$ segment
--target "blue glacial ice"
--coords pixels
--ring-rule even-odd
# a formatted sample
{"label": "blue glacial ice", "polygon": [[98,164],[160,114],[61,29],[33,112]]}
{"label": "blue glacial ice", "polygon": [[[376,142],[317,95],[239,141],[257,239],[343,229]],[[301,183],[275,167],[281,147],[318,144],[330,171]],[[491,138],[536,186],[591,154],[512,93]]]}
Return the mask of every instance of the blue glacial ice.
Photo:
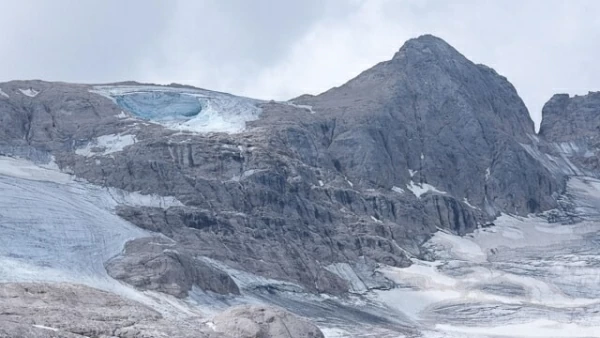
{"label": "blue glacial ice", "polygon": [[238,133],[245,130],[247,122],[258,119],[261,111],[258,105],[261,101],[203,89],[140,85],[118,85],[116,86],[96,86],[92,92],[102,95],[111,99],[124,110],[142,119],[161,124],[168,128],[176,130],[202,133],[213,132]]}
{"label": "blue glacial ice", "polygon": [[185,94],[173,92],[158,92],[140,92],[117,96],[116,101],[120,107],[142,118],[149,120],[161,121],[176,120],[186,120],[197,116],[207,106],[208,101],[204,99]]}

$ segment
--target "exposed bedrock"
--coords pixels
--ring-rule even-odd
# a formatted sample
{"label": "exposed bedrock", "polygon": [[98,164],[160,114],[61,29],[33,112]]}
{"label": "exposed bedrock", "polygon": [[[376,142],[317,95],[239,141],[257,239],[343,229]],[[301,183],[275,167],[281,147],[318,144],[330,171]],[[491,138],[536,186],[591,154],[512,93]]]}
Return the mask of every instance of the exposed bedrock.
{"label": "exposed bedrock", "polygon": [[[97,86],[31,81],[18,81],[0,84],[5,96],[0,96],[0,154],[24,156],[39,162],[54,160],[61,169],[92,183],[150,195],[169,196],[181,202],[181,206],[159,208],[121,207],[118,214],[139,227],[161,233],[174,241],[178,254],[132,242],[122,255],[107,265],[112,274],[138,287],[184,296],[193,285],[215,292],[235,292],[234,283],[220,290],[214,282],[226,276],[199,264],[197,258],[210,258],[234,269],[298,284],[309,291],[339,294],[360,289],[344,276],[359,276],[369,288],[389,287],[389,281],[372,274],[378,264],[402,267],[409,265],[411,257],[422,257],[421,244],[440,228],[464,235],[502,213],[524,215],[555,208],[557,195],[564,190],[565,160],[553,167],[536,137],[526,108],[508,80],[486,66],[474,64],[438,37],[424,36],[408,41],[391,60],[376,65],[345,84],[317,96],[305,95],[289,102],[263,102],[182,86],[153,86],[131,83],[103,86],[99,96]],[[155,121],[152,117],[170,115],[193,115],[188,97],[176,96],[182,93],[201,96],[212,104],[211,117],[200,132]],[[205,131],[226,112],[228,117],[247,116],[243,128],[225,133]],[[136,92],[145,92],[118,106],[113,97],[125,92]],[[153,113],[141,119],[141,111]]]}

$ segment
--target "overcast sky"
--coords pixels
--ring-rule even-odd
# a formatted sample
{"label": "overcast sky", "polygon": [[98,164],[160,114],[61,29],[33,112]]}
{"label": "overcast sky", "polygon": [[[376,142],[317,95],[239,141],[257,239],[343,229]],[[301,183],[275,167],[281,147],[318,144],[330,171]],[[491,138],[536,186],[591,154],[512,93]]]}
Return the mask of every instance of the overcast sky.
{"label": "overcast sky", "polygon": [[177,82],[264,99],[288,99],[304,93],[319,93],[333,86],[339,85],[380,61],[390,59],[407,39],[428,33],[440,36],[473,61],[490,65],[512,82],[527,105],[535,122],[539,123],[542,105],[555,93],[583,94],[600,90],[600,1],[516,0],[474,1],[418,0],[210,0],[0,0],[0,82],[15,79],[37,79],[92,83],[128,80],[163,83]]}

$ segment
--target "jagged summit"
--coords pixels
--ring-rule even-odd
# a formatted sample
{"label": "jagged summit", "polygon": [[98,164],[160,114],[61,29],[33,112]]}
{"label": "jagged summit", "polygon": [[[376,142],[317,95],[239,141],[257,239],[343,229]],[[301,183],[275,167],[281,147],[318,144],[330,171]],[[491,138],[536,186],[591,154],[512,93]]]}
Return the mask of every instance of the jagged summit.
{"label": "jagged summit", "polygon": [[[534,134],[534,124],[525,105],[507,79],[489,67],[475,64],[441,38],[430,35],[425,35],[407,41],[394,56],[391,60],[382,62],[363,72],[343,85],[334,88],[314,98],[298,98],[297,101],[312,104],[316,102],[338,110],[351,111],[362,102],[368,101],[375,105],[385,106],[417,99],[427,100],[431,115],[426,118],[442,117],[449,113],[448,104],[462,106],[454,109],[456,121],[471,116],[485,124],[494,124],[492,127],[523,140],[530,134]],[[367,112],[361,108],[362,113]],[[471,108],[481,106],[476,109]]]}
{"label": "jagged summit", "polygon": [[600,128],[600,92],[590,92],[586,95],[576,95],[571,97],[569,94],[555,94],[544,106],[542,110],[542,120],[539,135],[551,141],[561,141],[578,139],[590,136],[595,138]]}
{"label": "jagged summit", "polygon": [[[473,63],[442,39],[428,34],[406,42],[392,60],[380,63],[362,73],[345,84],[314,97],[305,97],[294,102],[312,106],[313,110],[336,120],[335,130],[331,136],[330,152],[346,175],[361,178],[377,186],[389,187],[410,184],[428,184],[482,207],[490,214],[507,208],[525,213],[553,205],[553,199],[531,194],[541,188],[552,190],[559,186],[543,168],[538,168],[519,145],[529,143],[534,132],[534,124],[525,105],[510,82],[490,68]],[[508,187],[502,183],[515,168],[525,166],[518,176],[524,180],[518,185]],[[351,144],[361,145],[361,152],[353,152],[348,149]],[[525,191],[519,187],[533,185]]]}

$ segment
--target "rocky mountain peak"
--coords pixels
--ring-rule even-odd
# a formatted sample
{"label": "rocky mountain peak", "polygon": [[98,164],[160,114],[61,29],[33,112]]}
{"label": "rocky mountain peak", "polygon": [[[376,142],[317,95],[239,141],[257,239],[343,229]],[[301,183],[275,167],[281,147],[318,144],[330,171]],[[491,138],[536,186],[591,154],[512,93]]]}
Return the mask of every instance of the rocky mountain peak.
{"label": "rocky mountain peak", "polygon": [[406,41],[399,51],[394,55],[393,59],[397,59],[402,58],[409,54],[413,56],[421,55],[421,57],[438,58],[461,58],[466,60],[467,59],[453,47],[444,40],[433,35],[427,34]]}
{"label": "rocky mountain peak", "polygon": [[567,94],[555,94],[544,106],[542,112],[542,120],[539,135],[550,141],[567,141],[590,136],[595,137],[600,127],[600,92],[590,92],[586,95],[578,95],[571,97]]}
{"label": "rocky mountain peak", "polygon": [[[345,176],[367,184],[386,188],[428,184],[461,201],[465,199],[485,209],[488,214],[507,209],[521,213],[526,213],[554,205],[552,199],[531,195],[541,187],[523,190],[501,184],[508,177],[500,177],[524,164],[526,175],[520,170],[519,176],[553,191],[558,186],[543,168],[537,168],[534,160],[527,155],[521,145],[530,143],[534,130],[534,125],[524,104],[511,84],[491,68],[473,63],[443,40],[431,35],[425,35],[406,42],[391,60],[380,63],[341,86],[314,97],[304,97],[296,102],[312,106],[314,111],[335,121],[328,152]],[[360,147],[361,152],[351,151],[348,147]]]}

